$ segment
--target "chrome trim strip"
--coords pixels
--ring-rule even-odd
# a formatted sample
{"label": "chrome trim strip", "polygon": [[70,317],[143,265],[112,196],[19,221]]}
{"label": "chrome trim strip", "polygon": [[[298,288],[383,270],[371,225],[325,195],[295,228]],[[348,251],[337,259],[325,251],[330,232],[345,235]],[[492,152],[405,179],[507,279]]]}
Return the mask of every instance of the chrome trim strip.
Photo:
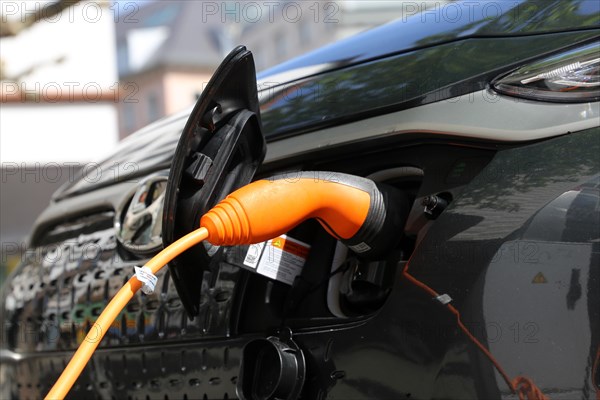
{"label": "chrome trim strip", "polygon": [[503,96],[489,90],[483,90],[461,96],[401,111],[276,141],[269,142],[265,163],[276,161],[310,152],[319,149],[408,133],[421,132],[503,142],[523,142],[547,138],[594,127],[600,125],[600,102],[572,104],[539,102]]}

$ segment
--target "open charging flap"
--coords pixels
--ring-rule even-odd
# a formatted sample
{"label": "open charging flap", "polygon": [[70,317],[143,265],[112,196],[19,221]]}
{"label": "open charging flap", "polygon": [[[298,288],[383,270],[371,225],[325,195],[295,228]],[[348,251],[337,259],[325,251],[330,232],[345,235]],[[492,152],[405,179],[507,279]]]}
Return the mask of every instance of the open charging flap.
{"label": "open charging flap", "polygon": [[[165,198],[162,236],[165,247],[190,232],[198,228],[201,217],[228,194],[250,182],[265,156],[266,146],[261,126],[254,61],[251,53],[243,46],[237,46],[224,60],[217,69],[198,100],[181,134],[171,166]],[[198,316],[203,272],[217,266],[223,250],[204,242],[188,250],[169,263],[170,273],[185,308],[190,317]]]}

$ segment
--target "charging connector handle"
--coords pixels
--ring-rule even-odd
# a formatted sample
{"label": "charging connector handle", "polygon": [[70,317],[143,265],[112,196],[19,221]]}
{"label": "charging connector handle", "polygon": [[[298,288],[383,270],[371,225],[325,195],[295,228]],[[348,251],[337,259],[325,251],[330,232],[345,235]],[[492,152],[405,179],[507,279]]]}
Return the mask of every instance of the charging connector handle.
{"label": "charging connector handle", "polygon": [[[265,180],[259,180],[233,192],[202,217],[200,225],[206,227],[209,233],[208,241],[215,245],[229,246],[243,244],[253,244],[267,240],[287,232],[304,220],[315,218],[332,235],[346,244],[357,253],[368,253],[378,245],[383,235],[389,233],[388,227],[398,228],[398,224],[403,224],[403,218],[396,218],[397,214],[387,203],[390,196],[387,189],[382,191],[374,182],[368,179],[340,173],[317,171],[281,175]],[[403,208],[405,202],[401,201],[395,207]]]}

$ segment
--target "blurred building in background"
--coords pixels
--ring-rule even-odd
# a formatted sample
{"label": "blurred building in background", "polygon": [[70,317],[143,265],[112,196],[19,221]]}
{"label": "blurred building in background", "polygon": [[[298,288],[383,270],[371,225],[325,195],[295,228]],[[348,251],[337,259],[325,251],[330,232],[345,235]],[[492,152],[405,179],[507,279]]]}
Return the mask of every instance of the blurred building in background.
{"label": "blurred building in background", "polygon": [[[103,153],[109,152],[115,145],[118,139],[116,109],[119,93],[114,36],[113,15],[104,3],[82,2],[55,16],[42,20],[14,36],[2,37],[0,41],[1,50],[0,91],[2,144],[0,151],[2,162],[32,163],[41,162],[85,162],[95,160]],[[42,2],[3,2],[2,3],[2,20],[20,19],[38,10],[43,13]]]}

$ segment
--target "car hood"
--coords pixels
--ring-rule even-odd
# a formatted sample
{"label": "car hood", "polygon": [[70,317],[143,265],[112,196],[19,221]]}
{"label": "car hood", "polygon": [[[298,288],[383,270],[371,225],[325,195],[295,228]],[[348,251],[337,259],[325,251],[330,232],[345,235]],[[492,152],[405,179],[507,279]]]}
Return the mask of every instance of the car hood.
{"label": "car hood", "polygon": [[407,2],[403,8],[403,17],[387,24],[322,48],[264,71],[258,75],[259,82],[263,80],[288,82],[315,74],[417,49],[469,38],[520,36],[594,28],[600,26],[600,2],[596,0],[522,0],[500,1],[476,1],[467,0],[452,2],[444,6],[425,10],[417,13],[418,2]]}
{"label": "car hood", "polygon": [[[423,67],[437,61],[426,56],[429,49],[468,39],[535,36],[546,33],[589,30],[600,27],[600,3],[596,0],[520,0],[479,2],[466,0],[455,2],[419,13],[411,8],[412,1],[405,4],[405,16],[393,22],[317,50],[258,74],[258,89],[264,88],[263,93],[275,93],[275,96],[261,96],[261,110],[267,141],[282,138],[281,131],[300,130],[293,124],[281,120],[285,115],[297,114],[305,125],[312,124],[314,120],[335,120],[335,110],[328,109],[333,104],[322,104],[310,98],[312,91],[307,89],[307,101],[313,108],[293,103],[303,101],[302,96],[289,95],[294,101],[284,104],[277,96],[277,87],[302,79],[324,76],[336,85],[356,86],[360,96],[355,98],[353,91],[347,96],[352,99],[362,98],[374,104],[382,97],[380,93],[395,92],[374,86],[374,97],[370,98],[364,90],[364,83],[351,82],[353,78],[367,79],[363,70],[351,71],[354,66],[365,65],[367,70],[374,70],[369,62],[379,59],[393,58],[405,54],[412,54],[414,70],[393,71],[381,84],[389,89],[394,83],[405,87],[415,70],[426,71]],[[83,166],[79,177],[61,188],[54,196],[55,200],[75,195],[122,181],[136,179],[151,171],[169,167],[180,133],[192,108],[157,122],[126,138],[110,157],[101,162]],[[464,76],[457,76],[450,79],[458,81],[475,72],[486,69],[493,70],[497,65],[479,65],[472,59],[471,72],[465,68]],[[533,44],[545,52],[564,43],[546,43],[544,51],[539,41],[521,44],[521,48],[529,48]],[[418,85],[412,97],[428,94],[436,85]],[[353,100],[353,104],[340,104],[341,109],[356,114],[354,108],[365,108],[363,104]],[[411,64],[406,60],[390,60],[399,66]],[[329,87],[320,80],[312,86]],[[336,72],[349,71],[346,75],[335,77]],[[456,57],[456,63],[464,65],[466,61]],[[302,83],[304,90],[309,85]],[[290,114],[288,107],[295,111]]]}

